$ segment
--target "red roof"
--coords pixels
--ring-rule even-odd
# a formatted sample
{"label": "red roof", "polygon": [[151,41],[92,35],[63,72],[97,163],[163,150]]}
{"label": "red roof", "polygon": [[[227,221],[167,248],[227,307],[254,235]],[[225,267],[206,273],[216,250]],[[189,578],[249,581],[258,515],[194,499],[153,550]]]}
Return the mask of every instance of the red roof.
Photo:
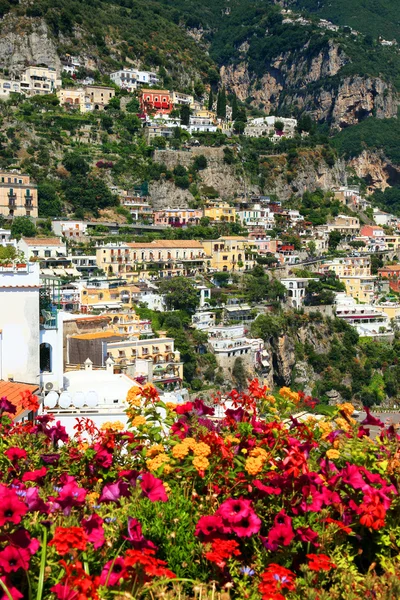
{"label": "red roof", "polygon": [[34,394],[40,388],[36,385],[32,385],[7,381],[0,380],[0,398],[6,397],[8,401],[15,405],[17,410],[15,415],[12,415],[13,419],[15,419],[22,415],[27,410],[25,406],[25,400],[23,395],[27,390],[30,394]]}

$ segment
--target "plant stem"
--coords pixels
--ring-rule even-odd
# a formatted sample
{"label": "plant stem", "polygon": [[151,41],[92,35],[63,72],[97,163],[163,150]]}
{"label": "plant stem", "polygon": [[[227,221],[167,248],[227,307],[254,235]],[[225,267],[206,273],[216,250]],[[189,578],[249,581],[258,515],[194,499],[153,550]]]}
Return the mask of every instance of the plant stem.
{"label": "plant stem", "polygon": [[13,598],[6,585],[2,580],[1,578],[0,580],[0,587],[2,588],[6,595],[9,600],[13,600]]}
{"label": "plant stem", "polygon": [[47,543],[47,531],[46,527],[43,527],[42,551],[41,554],[40,570],[38,583],[37,596],[37,600],[42,600],[44,581],[44,575],[46,559]]}

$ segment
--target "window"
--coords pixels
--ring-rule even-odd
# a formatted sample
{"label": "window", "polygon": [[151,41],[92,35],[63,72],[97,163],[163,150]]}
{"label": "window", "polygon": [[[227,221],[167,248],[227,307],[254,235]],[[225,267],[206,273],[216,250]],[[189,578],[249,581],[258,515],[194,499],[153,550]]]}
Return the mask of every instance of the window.
{"label": "window", "polygon": [[39,253],[37,252],[39,251],[35,250],[33,252],[33,256],[37,257]]}
{"label": "window", "polygon": [[49,250],[45,250],[44,254],[46,258],[51,257],[51,251]]}

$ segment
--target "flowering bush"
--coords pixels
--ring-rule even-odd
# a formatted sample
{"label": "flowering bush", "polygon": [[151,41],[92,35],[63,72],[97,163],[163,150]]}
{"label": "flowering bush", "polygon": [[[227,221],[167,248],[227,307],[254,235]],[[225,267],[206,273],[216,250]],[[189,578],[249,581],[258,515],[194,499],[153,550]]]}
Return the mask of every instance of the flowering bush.
{"label": "flowering bush", "polygon": [[[317,401],[283,387],[275,396],[254,380],[246,393],[231,392],[232,408],[226,409],[222,420],[213,419],[214,409],[198,400],[177,406],[163,403],[152,386],[133,387],[128,394],[129,427],[109,422],[99,431],[90,420],[78,420],[75,437],[69,438],[61,424],[45,414],[33,422],[14,424],[9,416],[16,410],[4,397],[0,402],[0,600],[25,598],[75,600],[107,598],[176,597],[194,597],[203,584],[212,583],[214,597],[247,598],[251,600],[400,598],[400,525],[399,516],[400,436],[369,413],[361,426],[351,416],[354,408],[348,403],[336,407],[328,418],[317,418]],[[291,416],[303,409],[310,415],[304,423]],[[369,436],[369,425],[380,431],[374,442]],[[35,399],[25,397],[26,406]]]}

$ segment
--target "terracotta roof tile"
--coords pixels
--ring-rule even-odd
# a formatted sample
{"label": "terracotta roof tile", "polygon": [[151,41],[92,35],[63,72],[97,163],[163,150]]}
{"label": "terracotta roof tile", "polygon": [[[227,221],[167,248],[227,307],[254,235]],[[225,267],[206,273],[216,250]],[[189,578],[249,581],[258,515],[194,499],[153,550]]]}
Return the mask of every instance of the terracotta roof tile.
{"label": "terracotta roof tile", "polygon": [[64,243],[61,238],[22,238],[25,243],[29,246],[54,246],[65,245],[65,241]]}
{"label": "terracotta roof tile", "polygon": [[39,387],[37,385],[33,385],[0,380],[0,398],[5,397],[13,404],[16,406],[17,410],[16,414],[11,416],[16,419],[26,411],[26,409],[23,405],[23,393],[27,391],[33,394],[38,391]]}
{"label": "terracotta roof tile", "polygon": [[154,249],[155,248],[195,248],[202,249],[203,247],[202,243],[196,240],[158,240],[150,243],[131,243],[127,244],[129,247],[137,249],[144,248]]}
{"label": "terracotta roof tile", "polygon": [[89,340],[92,339],[99,339],[116,338],[115,342],[119,340],[117,339],[122,339],[126,336],[113,332],[114,331],[101,331],[99,332],[95,332],[75,335],[71,336],[70,340],[71,339]]}

